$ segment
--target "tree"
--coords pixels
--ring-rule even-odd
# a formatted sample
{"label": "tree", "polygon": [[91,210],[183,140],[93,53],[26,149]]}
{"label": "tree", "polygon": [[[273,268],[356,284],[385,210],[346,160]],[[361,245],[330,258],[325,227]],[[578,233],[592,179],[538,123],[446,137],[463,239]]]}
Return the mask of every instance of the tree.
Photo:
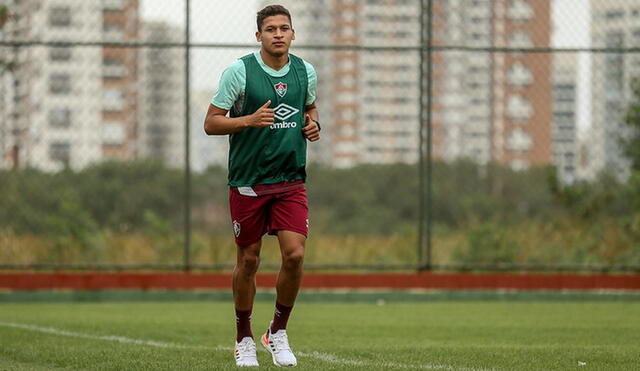
{"label": "tree", "polygon": [[9,17],[9,13],[8,8],[4,5],[0,5],[0,28],[3,28],[6,22],[8,21]]}
{"label": "tree", "polygon": [[631,86],[632,100],[627,110],[624,121],[630,129],[629,135],[622,139],[624,153],[631,161],[632,170],[640,173],[640,79],[636,78],[631,81]]}

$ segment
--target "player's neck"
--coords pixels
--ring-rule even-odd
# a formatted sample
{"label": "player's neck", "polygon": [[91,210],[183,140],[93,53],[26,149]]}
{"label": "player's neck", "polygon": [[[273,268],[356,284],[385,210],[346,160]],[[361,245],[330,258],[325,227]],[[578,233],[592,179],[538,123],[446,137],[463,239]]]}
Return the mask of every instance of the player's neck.
{"label": "player's neck", "polygon": [[271,68],[276,71],[278,71],[284,67],[288,63],[289,59],[288,53],[284,54],[280,56],[275,56],[270,54],[263,49],[260,50],[260,55],[264,63]]}

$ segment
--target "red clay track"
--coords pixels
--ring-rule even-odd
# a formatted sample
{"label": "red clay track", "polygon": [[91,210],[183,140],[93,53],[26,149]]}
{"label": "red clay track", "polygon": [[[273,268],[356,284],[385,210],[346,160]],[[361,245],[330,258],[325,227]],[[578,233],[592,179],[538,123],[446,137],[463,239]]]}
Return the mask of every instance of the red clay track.
{"label": "red clay track", "polygon": [[[428,273],[393,274],[389,273],[373,274],[324,274],[310,273],[305,275],[303,281],[303,289],[423,289],[446,290],[481,290],[502,289],[525,290],[640,290],[640,275],[636,274],[607,275],[603,274],[519,274]],[[123,289],[231,289],[231,276],[227,273],[50,273],[0,273],[0,289],[21,290],[63,289],[84,290]],[[276,274],[257,274],[257,284],[258,288],[273,288],[276,280]]]}

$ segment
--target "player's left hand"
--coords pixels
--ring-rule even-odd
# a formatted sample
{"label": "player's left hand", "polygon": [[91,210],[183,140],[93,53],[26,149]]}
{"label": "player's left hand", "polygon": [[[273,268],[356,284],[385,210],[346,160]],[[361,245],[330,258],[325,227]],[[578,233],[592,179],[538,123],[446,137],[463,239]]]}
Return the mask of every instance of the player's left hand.
{"label": "player's left hand", "polygon": [[302,130],[303,134],[307,140],[311,141],[312,142],[316,141],[320,139],[320,131],[317,124],[312,120],[309,114],[305,114],[305,124]]}

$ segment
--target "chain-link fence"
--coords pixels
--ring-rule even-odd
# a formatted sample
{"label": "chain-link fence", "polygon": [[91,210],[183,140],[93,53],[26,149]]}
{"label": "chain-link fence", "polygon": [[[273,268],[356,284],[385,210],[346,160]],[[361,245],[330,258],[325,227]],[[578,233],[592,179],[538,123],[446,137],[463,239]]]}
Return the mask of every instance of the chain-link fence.
{"label": "chain-link fence", "polygon": [[[296,37],[291,50],[314,65],[318,76],[318,100],[323,139],[309,144],[308,191],[310,202],[310,233],[305,258],[308,269],[433,269],[640,270],[640,88],[632,82],[640,75],[640,0],[281,0],[291,12]],[[155,269],[232,268],[235,256],[226,182],[228,137],[206,136],[203,130],[204,117],[223,70],[241,56],[257,51],[255,14],[267,1],[151,0],[0,0],[0,268]],[[275,238],[264,239],[262,265],[277,267],[280,259]]]}

